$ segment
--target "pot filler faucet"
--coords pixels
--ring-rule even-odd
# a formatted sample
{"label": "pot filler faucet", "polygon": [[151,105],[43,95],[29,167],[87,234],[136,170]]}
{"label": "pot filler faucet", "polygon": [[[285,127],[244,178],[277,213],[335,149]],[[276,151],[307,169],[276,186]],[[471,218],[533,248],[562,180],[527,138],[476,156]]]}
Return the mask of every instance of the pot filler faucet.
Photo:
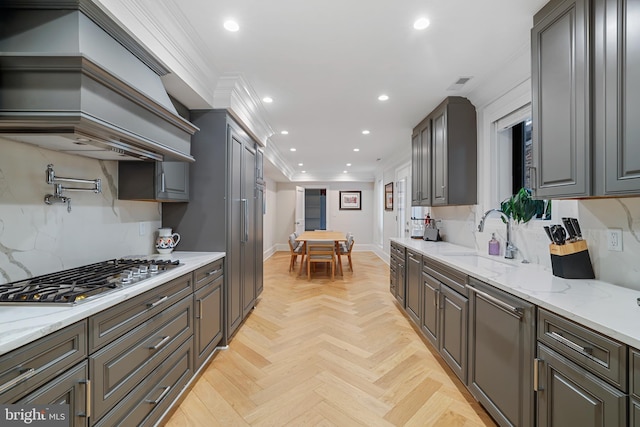
{"label": "pot filler faucet", "polygon": [[506,237],[505,258],[510,259],[514,259],[514,255],[518,250],[512,242],[511,239],[511,219],[505,213],[498,209],[491,209],[486,211],[482,217],[479,224],[478,229],[479,232],[483,232],[484,228],[484,221],[492,212],[496,212],[500,214],[506,224]]}

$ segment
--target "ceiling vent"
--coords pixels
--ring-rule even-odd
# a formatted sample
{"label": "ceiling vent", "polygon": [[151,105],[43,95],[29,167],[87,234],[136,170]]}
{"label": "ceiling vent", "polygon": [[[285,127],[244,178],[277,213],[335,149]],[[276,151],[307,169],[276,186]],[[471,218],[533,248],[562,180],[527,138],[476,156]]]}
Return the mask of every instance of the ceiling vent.
{"label": "ceiling vent", "polygon": [[473,78],[471,77],[461,77],[446,89],[448,90],[446,91],[456,91],[461,90],[464,85],[470,80]]}

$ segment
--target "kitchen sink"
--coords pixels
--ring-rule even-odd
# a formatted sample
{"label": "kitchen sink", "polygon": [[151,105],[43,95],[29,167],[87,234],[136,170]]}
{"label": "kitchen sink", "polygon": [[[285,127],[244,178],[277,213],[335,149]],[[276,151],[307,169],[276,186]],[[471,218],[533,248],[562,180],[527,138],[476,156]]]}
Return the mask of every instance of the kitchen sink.
{"label": "kitchen sink", "polygon": [[497,256],[480,255],[476,252],[468,251],[448,251],[446,252],[441,252],[440,254],[457,263],[465,264],[491,271],[500,272],[504,272],[512,268],[516,268],[520,265],[520,261],[507,259]]}

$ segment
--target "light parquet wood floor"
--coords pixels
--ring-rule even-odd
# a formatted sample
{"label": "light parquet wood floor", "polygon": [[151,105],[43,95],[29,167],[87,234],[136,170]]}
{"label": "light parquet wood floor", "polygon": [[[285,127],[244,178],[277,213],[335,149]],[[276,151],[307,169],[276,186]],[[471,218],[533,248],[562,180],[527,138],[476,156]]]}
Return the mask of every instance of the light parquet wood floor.
{"label": "light parquet wood floor", "polygon": [[389,271],[387,265],[371,252],[353,252],[354,273],[347,270],[333,282],[321,273],[311,281],[288,272],[289,252],[278,252],[264,263],[264,291],[259,302],[230,343],[229,349],[219,352],[166,423],[166,427],[250,426],[495,426],[493,421],[419,336],[399,309],[389,291]]}

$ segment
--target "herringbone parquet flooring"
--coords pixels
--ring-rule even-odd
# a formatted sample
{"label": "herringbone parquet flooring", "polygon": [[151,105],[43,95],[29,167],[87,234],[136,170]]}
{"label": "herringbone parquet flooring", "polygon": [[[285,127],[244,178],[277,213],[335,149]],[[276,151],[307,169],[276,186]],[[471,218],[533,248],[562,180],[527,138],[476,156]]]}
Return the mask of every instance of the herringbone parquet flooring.
{"label": "herringbone parquet flooring", "polygon": [[371,252],[353,252],[354,272],[347,271],[332,282],[321,274],[310,281],[288,271],[289,253],[278,252],[264,263],[264,291],[259,302],[231,342],[228,350],[220,351],[167,422],[166,427],[246,426],[494,426],[493,421],[418,335],[396,305],[388,289],[388,266]]}

